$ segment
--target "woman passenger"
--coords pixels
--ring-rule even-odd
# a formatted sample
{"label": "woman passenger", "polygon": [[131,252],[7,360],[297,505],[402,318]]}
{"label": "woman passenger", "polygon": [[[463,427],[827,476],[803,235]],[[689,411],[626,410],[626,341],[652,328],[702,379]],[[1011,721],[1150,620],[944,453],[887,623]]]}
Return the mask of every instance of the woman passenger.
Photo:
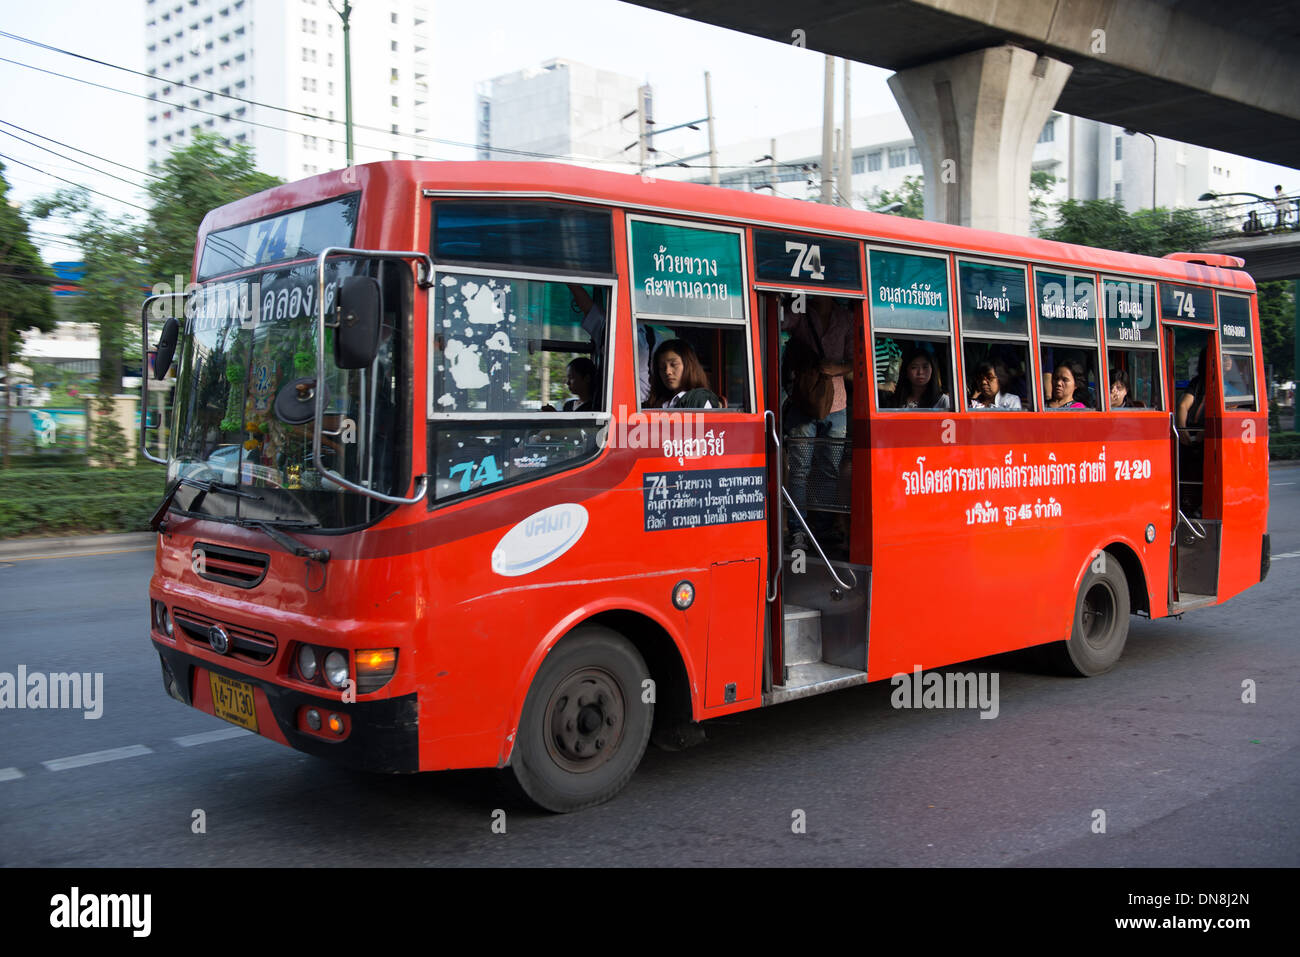
{"label": "woman passenger", "polygon": [[597,371],[594,361],[584,356],[579,356],[569,362],[567,367],[566,386],[575,397],[566,400],[563,404],[563,412],[585,412],[594,410],[593,397]]}
{"label": "woman passenger", "polygon": [[1053,386],[1052,397],[1046,404],[1045,408],[1055,410],[1076,410],[1089,408],[1091,395],[1085,386],[1086,374],[1081,364],[1075,360],[1063,360],[1057,364],[1053,374]]}
{"label": "woman passenger", "polygon": [[652,357],[650,393],[643,407],[648,408],[721,408],[721,399],[710,390],[707,377],[693,347],[683,339],[670,339],[658,345]]}
{"label": "woman passenger", "polygon": [[1121,369],[1111,369],[1109,373],[1110,385],[1110,409],[1116,409],[1133,407],[1128,401],[1129,384],[1127,374]]}
{"label": "woman passenger", "polygon": [[975,389],[970,398],[970,409],[1000,409],[1021,410],[1022,406],[1018,395],[1001,392],[1001,384],[1007,377],[1005,370],[998,364],[985,360],[976,363],[972,370],[971,380],[975,383]]}
{"label": "woman passenger", "polygon": [[889,399],[888,408],[932,410],[947,410],[951,408],[950,398],[942,387],[940,376],[930,353],[920,347],[911,346],[904,355],[900,367],[900,379]]}

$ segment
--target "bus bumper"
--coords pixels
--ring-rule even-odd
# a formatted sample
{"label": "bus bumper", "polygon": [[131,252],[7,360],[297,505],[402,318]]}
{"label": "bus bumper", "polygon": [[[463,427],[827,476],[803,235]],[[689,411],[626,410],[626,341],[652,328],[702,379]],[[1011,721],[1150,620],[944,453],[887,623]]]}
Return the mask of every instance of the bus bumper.
{"label": "bus bumper", "polygon": [[[261,721],[256,733],[299,750],[362,770],[381,772],[415,772],[419,770],[418,727],[418,702],[416,693],[393,698],[343,704],[339,700],[321,697],[254,678],[245,673],[223,668],[162,644],[155,639],[154,644],[160,656],[164,687],[168,694],[185,704],[213,713],[196,701],[196,691],[199,672],[212,672],[255,687],[259,703],[264,702],[274,720],[274,728]],[[315,708],[324,713],[343,713],[348,719],[348,733],[342,739],[332,740],[299,729],[298,720],[304,708]]]}

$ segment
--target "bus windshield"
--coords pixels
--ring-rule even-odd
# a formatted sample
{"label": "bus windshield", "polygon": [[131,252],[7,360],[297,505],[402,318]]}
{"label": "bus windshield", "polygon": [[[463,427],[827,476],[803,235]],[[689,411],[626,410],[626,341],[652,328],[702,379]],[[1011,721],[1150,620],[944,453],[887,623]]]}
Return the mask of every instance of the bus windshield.
{"label": "bus windshield", "polygon": [[[410,384],[409,354],[411,277],[405,264],[355,260],[328,261],[323,292],[328,327],[340,281],[351,275],[370,275],[380,280],[383,321],[378,356],[364,369],[337,369],[333,359],[333,329],[326,329],[321,462],[313,461],[313,419],[316,405],[318,288],[314,261],[205,284],[187,303],[186,332],[179,361],[173,453],[168,480],[190,479],[177,495],[176,507],[212,518],[286,523],[323,528],[347,528],[373,521],[392,508],[342,487],[322,472],[321,465],[356,483],[386,494],[399,494],[408,481]],[[211,486],[205,493],[195,482]]]}

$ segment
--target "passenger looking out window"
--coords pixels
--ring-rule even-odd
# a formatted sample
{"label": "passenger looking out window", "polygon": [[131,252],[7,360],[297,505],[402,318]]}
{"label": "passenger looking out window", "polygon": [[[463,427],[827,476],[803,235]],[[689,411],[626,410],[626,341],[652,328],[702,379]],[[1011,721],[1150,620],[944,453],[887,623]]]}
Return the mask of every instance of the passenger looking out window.
{"label": "passenger looking out window", "polygon": [[951,401],[942,384],[940,372],[934,357],[929,350],[914,345],[904,353],[900,367],[899,380],[892,393],[886,396],[889,401],[888,407],[898,409],[947,410],[951,408]]}
{"label": "passenger looking out window", "polygon": [[970,409],[981,409],[1022,410],[1022,405],[1017,395],[1001,391],[1001,384],[1008,378],[1005,369],[998,364],[988,361],[977,362],[972,370],[971,381],[976,385],[970,399]]}
{"label": "passenger looking out window", "polygon": [[720,398],[710,390],[707,376],[693,347],[683,339],[670,339],[660,344],[654,352],[649,396],[645,404],[647,408],[722,408],[723,404]]}
{"label": "passenger looking out window", "polygon": [[1086,374],[1081,363],[1073,360],[1063,360],[1057,364],[1052,376],[1052,393],[1044,408],[1051,410],[1079,410],[1093,407],[1092,396],[1086,385]]}

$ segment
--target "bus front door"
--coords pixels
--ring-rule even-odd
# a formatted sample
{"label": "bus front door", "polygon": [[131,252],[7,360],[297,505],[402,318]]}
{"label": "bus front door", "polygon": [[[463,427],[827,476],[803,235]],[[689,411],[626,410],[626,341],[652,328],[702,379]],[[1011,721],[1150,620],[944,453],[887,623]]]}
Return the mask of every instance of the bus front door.
{"label": "bus front door", "polygon": [[1213,603],[1217,597],[1221,534],[1221,423],[1222,397],[1218,379],[1217,344],[1213,331],[1167,323],[1164,328],[1165,366],[1168,371],[1167,394],[1172,397],[1171,432],[1173,475],[1173,539],[1171,550],[1170,610],[1177,611]]}
{"label": "bus front door", "polygon": [[[759,295],[762,370],[769,449],[769,567],[764,698],[770,704],[865,680],[869,568],[849,563],[851,528],[851,453],[852,404],[842,414],[849,429],[838,436],[834,427],[814,427],[795,409],[787,393],[782,372],[792,326],[799,320],[790,313],[817,307],[814,294],[764,292]],[[849,310],[848,322],[861,326],[861,303],[838,303],[835,308]]]}

